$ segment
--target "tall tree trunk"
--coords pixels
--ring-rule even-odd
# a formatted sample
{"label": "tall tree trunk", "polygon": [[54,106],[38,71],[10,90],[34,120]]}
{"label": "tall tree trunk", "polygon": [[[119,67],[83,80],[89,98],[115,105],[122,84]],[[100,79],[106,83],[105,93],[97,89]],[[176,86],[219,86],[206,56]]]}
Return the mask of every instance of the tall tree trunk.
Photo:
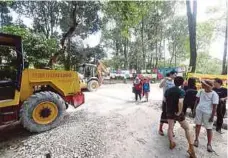
{"label": "tall tree trunk", "polygon": [[222,74],[225,74],[223,75],[227,74],[227,41],[228,35],[227,37],[228,29],[228,14],[227,16],[228,12],[228,3],[227,5],[228,2],[226,1],[226,25],[225,34],[224,49],[223,59],[222,70]]}
{"label": "tall tree trunk", "polygon": [[155,22],[156,23],[155,26],[156,24],[155,28],[155,32],[156,42],[155,40],[156,44],[156,49],[155,47],[156,51],[155,64],[155,68],[157,68],[158,64],[158,25],[159,21],[158,16],[158,2],[156,1],[155,3],[156,7],[155,5],[156,9],[156,13]]}
{"label": "tall tree trunk", "polygon": [[173,48],[171,57],[169,65],[170,65],[170,68],[172,63],[173,59],[174,57],[175,59],[175,48],[176,46],[174,42],[173,44]]}
{"label": "tall tree trunk", "polygon": [[127,69],[128,67],[128,59],[127,50],[128,44],[128,40],[129,39],[125,38],[124,45],[124,59],[125,57],[124,64],[124,68]]}
{"label": "tall tree trunk", "polygon": [[157,24],[156,27],[156,31],[155,36],[156,34],[155,48],[155,68],[157,68],[158,62],[158,46],[157,33]]}
{"label": "tall tree trunk", "polygon": [[66,55],[64,63],[65,70],[70,70],[71,68],[71,63],[70,65],[71,61],[71,52],[70,48],[71,46],[71,42],[70,38],[68,38],[67,43],[67,49],[65,53],[66,53]]}
{"label": "tall tree trunk", "polygon": [[164,48],[164,68],[166,65],[166,56],[165,58],[166,55],[165,50],[166,52],[165,42],[165,38],[163,42]]}
{"label": "tall tree trunk", "polygon": [[116,56],[120,55],[119,54],[119,41],[117,40],[115,40],[116,48]]}
{"label": "tall tree trunk", "polygon": [[144,46],[144,17],[142,14],[142,20],[141,33],[142,47],[143,61],[142,66],[143,64],[143,68],[145,71],[146,67],[146,58]]}
{"label": "tall tree trunk", "polygon": [[193,3],[193,12],[191,12],[191,6],[190,2],[191,2],[190,0],[186,0],[187,13],[188,19],[189,36],[190,40],[190,61],[189,66],[192,67],[191,72],[195,72],[196,68],[197,53],[196,50],[196,23],[197,7],[197,0],[194,0]]}
{"label": "tall tree trunk", "polygon": [[61,47],[61,49],[50,58],[48,63],[47,66],[51,68],[52,68],[53,64],[56,63],[57,60],[60,54],[64,54],[66,48],[65,43],[68,38],[72,38],[71,37],[74,33],[76,29],[76,28],[78,25],[79,24],[76,19],[76,12],[78,8],[78,2],[76,1],[72,1],[72,12],[71,17],[72,23],[70,27],[66,33],[64,33],[60,41]]}

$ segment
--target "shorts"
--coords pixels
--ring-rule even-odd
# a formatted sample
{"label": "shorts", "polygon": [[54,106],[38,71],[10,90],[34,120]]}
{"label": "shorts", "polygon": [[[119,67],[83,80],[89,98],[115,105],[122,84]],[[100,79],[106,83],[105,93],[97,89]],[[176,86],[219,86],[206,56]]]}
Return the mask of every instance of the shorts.
{"label": "shorts", "polygon": [[169,123],[167,122],[166,111],[166,102],[163,101],[162,104],[162,111],[161,116],[160,123]]}
{"label": "shorts", "polygon": [[166,114],[167,118],[167,119],[171,119],[176,121],[181,122],[185,120],[185,116],[183,112],[178,116],[173,113],[168,113]]}
{"label": "shorts", "polygon": [[207,113],[200,111],[202,110],[197,110],[196,108],[196,113],[195,118],[194,120],[196,125],[202,125],[202,124],[204,125],[206,129],[213,129],[213,122],[209,122],[209,120],[211,116],[212,115]]}
{"label": "shorts", "polygon": [[143,89],[143,92],[146,93],[151,92],[147,89]]}

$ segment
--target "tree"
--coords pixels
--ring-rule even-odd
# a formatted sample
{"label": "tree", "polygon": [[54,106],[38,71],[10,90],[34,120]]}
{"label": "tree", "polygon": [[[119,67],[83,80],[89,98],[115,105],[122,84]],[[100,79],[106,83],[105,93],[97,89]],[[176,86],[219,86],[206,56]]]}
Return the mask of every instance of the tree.
{"label": "tree", "polygon": [[9,7],[10,7],[12,3],[10,1],[8,2],[0,1],[0,27],[4,26],[8,26],[8,25],[12,24],[12,16],[9,15],[10,12]]}
{"label": "tree", "polygon": [[43,33],[47,39],[48,39],[57,35],[58,34],[57,32],[60,16],[61,16],[60,11],[60,4],[62,3],[55,1],[22,1],[18,2],[15,2],[13,6],[17,13],[24,16],[28,17],[33,20],[33,26],[34,32],[39,33]]}
{"label": "tree", "polygon": [[[193,0],[193,4],[192,7],[193,7],[191,10],[191,6],[190,2],[191,2],[190,0],[186,0],[187,13],[188,21],[189,34],[190,44],[190,60],[189,67],[192,67],[191,72],[195,72],[196,68],[197,55],[196,48],[196,24],[197,8],[197,0]],[[191,11],[192,10],[194,11]]]}
{"label": "tree", "polygon": [[198,52],[197,60],[198,62],[197,61],[197,66],[196,73],[207,74],[221,74],[221,68],[222,70],[221,64],[222,66],[222,61],[218,59],[213,58],[206,52]]}
{"label": "tree", "polygon": [[[61,54],[63,58],[65,58],[64,62],[65,62],[66,67],[64,68],[68,69],[71,69],[71,66],[68,64],[71,63],[71,51],[73,51],[71,45],[71,38],[75,36],[75,35],[79,36],[83,39],[85,39],[89,35],[99,30],[99,22],[98,12],[100,8],[100,3],[95,1],[94,2],[90,1],[88,2],[80,1],[77,1],[73,2],[64,2],[61,6],[62,13],[61,11],[62,18],[60,20],[60,27],[64,33],[61,40],[62,51],[57,54],[53,55],[56,61],[57,56]],[[78,57],[76,56],[76,58],[80,58],[82,56],[77,53],[75,55],[79,55]],[[75,52],[79,51],[75,50]],[[69,28],[65,27],[68,26]]]}
{"label": "tree", "polygon": [[227,74],[227,42],[228,34],[227,36],[228,30],[228,14],[227,16],[228,12],[228,3],[227,5],[228,2],[226,1],[226,24],[225,33],[224,48],[223,58],[222,69],[222,74]]}
{"label": "tree", "polygon": [[[31,64],[37,68],[41,68],[45,66],[45,65],[48,61],[49,56],[53,53],[57,52],[58,48],[57,40],[52,38],[47,40],[44,34],[35,34],[31,32],[27,29],[18,27],[19,26],[5,26],[0,29],[1,32],[6,33],[17,35],[21,36],[23,40],[23,45],[24,55],[25,57],[29,62]],[[10,51],[8,49],[3,51],[1,48],[1,53],[8,53]]]}

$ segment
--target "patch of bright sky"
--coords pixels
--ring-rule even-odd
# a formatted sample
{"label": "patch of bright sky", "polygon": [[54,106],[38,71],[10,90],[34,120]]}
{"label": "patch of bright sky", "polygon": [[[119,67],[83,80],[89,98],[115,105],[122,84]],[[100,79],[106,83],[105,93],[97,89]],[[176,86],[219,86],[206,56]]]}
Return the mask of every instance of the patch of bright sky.
{"label": "patch of bright sky", "polygon": [[[210,18],[207,13],[207,9],[213,7],[219,6],[220,10],[220,12],[224,9],[225,3],[226,0],[198,0],[197,3],[197,22],[203,22],[209,19]],[[210,51],[210,55],[216,58],[222,59],[223,54],[224,42],[224,38],[220,37],[217,37],[211,44]],[[100,43],[101,39],[102,32],[100,31],[97,32],[91,35],[86,39],[83,41],[84,45],[89,45],[90,47],[94,47],[98,45]],[[33,20],[24,16],[21,16],[22,21],[23,19],[24,24],[31,28],[32,26]],[[18,17],[18,15],[13,11],[11,11],[11,13],[13,17],[13,21],[17,21],[16,20]],[[186,15],[186,8],[182,8],[179,12],[179,15]],[[107,50],[108,56],[109,57],[111,57],[110,52],[111,54],[112,50]],[[100,12],[99,15],[101,17],[104,15]],[[169,56],[167,51],[166,55]],[[133,41],[135,40],[133,39],[132,39]]]}

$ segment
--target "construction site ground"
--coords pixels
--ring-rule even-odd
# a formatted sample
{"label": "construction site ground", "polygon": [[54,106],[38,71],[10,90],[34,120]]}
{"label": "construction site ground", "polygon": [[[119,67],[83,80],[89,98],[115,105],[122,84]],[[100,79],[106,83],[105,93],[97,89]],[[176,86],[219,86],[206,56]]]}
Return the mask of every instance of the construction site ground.
{"label": "construction site ground", "polygon": [[[38,134],[31,134],[21,127],[19,123],[8,126],[0,127],[0,158],[33,158],[50,156],[54,158],[92,157],[97,158],[184,158],[189,156],[186,151],[188,146],[184,132],[178,123],[175,126],[175,140],[177,144],[176,148],[172,152],[169,148],[167,133],[167,125],[164,126],[165,136],[159,136],[158,131],[161,109],[162,90],[158,88],[158,84],[152,84],[149,102],[135,102],[131,84],[114,84],[102,85],[97,92],[85,92],[85,104],[75,110],[72,106],[68,109],[64,120],[60,126],[52,130]],[[206,131],[203,127],[202,129],[199,142],[199,147],[195,149],[198,158],[227,158],[227,131],[223,130],[224,134],[220,134],[214,131],[214,135],[212,145],[216,153],[208,153],[206,149],[207,142]],[[194,136],[194,123],[192,118],[187,117],[187,120],[190,124],[192,133]]]}

